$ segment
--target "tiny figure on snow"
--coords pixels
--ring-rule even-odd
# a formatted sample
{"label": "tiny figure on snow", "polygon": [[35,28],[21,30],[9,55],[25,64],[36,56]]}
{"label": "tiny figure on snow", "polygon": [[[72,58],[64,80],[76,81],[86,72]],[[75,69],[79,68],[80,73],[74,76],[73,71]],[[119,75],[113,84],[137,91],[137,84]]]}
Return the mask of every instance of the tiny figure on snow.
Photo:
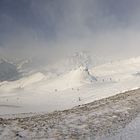
{"label": "tiny figure on snow", "polygon": [[81,98],[79,96],[78,100],[81,101]]}

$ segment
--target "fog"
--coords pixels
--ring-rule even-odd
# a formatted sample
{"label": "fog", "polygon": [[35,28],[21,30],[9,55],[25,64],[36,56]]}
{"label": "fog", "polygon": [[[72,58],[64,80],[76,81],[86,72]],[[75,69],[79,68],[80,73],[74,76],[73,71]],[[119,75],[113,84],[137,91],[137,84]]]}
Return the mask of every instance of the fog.
{"label": "fog", "polygon": [[104,62],[138,56],[140,49],[140,30],[139,26],[140,22],[140,1],[138,0],[97,0],[39,0],[13,0],[1,0],[0,3],[0,56],[3,57],[15,58],[13,57],[22,58],[30,58],[34,59],[38,63],[44,62],[50,64],[56,62],[69,56],[76,52],[83,51],[88,51],[95,61],[99,60]]}

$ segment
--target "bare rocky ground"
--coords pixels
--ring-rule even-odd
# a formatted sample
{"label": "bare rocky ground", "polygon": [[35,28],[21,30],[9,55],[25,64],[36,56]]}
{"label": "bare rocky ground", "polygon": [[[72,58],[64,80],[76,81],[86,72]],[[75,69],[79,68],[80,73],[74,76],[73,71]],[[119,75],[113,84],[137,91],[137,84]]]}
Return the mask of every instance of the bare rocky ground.
{"label": "bare rocky ground", "polygon": [[44,140],[48,139],[55,140],[62,140],[66,139],[71,140],[88,140],[101,139],[105,135],[112,135],[116,133],[118,129],[122,129],[134,119],[140,112],[140,89],[130,91],[123,93],[107,98],[103,99],[84,105],[72,108],[72,109],[61,111],[56,111],[52,113],[46,114],[38,114],[29,116],[27,115],[21,117],[17,115],[11,118],[7,118],[1,117],[0,120],[0,139],[3,140]]}

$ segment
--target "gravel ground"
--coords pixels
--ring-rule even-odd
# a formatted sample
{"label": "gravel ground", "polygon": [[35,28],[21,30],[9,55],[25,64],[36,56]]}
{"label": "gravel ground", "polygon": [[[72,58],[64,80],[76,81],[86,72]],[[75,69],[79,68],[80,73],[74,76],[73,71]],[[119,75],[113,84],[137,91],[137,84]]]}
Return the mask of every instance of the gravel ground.
{"label": "gravel ground", "polygon": [[24,118],[23,113],[20,118],[20,114],[14,115],[15,117],[8,118],[1,115],[0,122],[0,139],[3,140],[44,140],[48,139],[53,140],[62,140],[66,139],[71,140],[92,140],[101,139],[105,136],[115,135],[118,131],[118,130],[122,129],[134,119],[140,112],[140,89],[136,90],[130,91],[123,93],[107,98],[103,99],[87,104],[81,106],[75,107],[71,109],[62,111],[56,111],[52,113],[46,114],[45,113],[32,115],[31,116],[26,114]]}

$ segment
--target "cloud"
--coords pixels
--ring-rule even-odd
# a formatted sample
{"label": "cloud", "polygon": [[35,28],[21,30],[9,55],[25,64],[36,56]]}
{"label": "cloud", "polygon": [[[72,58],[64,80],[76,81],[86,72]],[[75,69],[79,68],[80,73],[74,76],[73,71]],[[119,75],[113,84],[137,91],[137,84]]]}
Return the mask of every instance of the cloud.
{"label": "cloud", "polygon": [[94,56],[98,57],[102,57],[102,60],[109,59],[114,59],[118,58],[129,57],[139,55],[138,52],[140,43],[139,38],[139,25],[140,21],[138,17],[140,12],[140,0],[105,0],[72,0],[68,1],[62,0],[29,0],[20,0],[22,1],[15,0],[14,2],[9,0],[1,0],[0,5],[0,54],[5,55],[9,57],[32,57],[37,59],[46,60],[46,62],[58,61],[67,55],[76,51],[80,51],[85,50],[90,52]]}

